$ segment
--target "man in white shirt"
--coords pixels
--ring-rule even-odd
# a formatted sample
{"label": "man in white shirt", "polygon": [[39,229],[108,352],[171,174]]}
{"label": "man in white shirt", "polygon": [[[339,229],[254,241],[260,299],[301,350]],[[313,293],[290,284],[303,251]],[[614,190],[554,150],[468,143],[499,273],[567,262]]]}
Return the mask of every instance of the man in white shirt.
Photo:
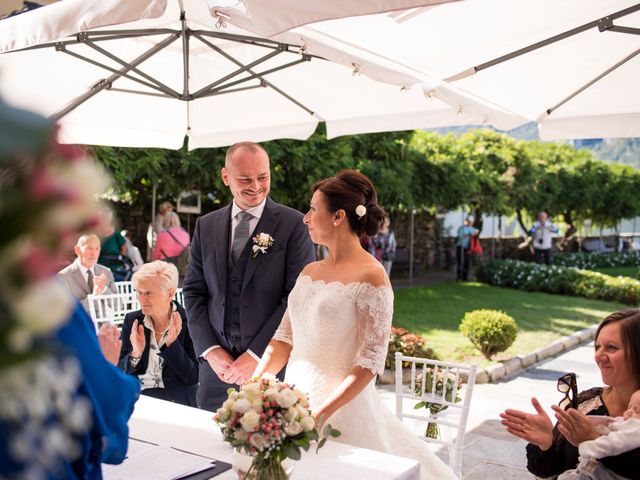
{"label": "man in white shirt", "polygon": [[541,211],[538,217],[538,221],[534,223],[533,227],[531,228],[530,233],[533,237],[533,244],[536,263],[542,263],[544,256],[544,263],[548,265],[551,263],[552,241],[552,235],[558,233],[559,229],[549,220],[548,215],[545,211]]}
{"label": "man in white shirt", "polygon": [[191,245],[191,258],[184,283],[184,296],[187,309],[188,325],[196,354],[200,357],[199,380],[197,403],[199,408],[214,411],[227,399],[227,389],[242,384],[250,378],[259,360],[280,323],[287,306],[288,296],[304,266],[315,260],[314,247],[300,212],[275,202],[268,197],[270,189],[270,166],[268,154],[261,145],[249,142],[241,142],[229,148],[221,174],[222,179],[233,195],[233,201],[228,205],[197,219]]}
{"label": "man in white shirt", "polygon": [[92,294],[97,295],[117,293],[117,288],[114,282],[113,274],[108,268],[97,263],[100,253],[100,240],[97,235],[89,234],[80,237],[74,249],[77,258],[72,264],[59,271],[58,276],[64,283],[70,291],[82,304],[84,308],[88,311],[88,306],[87,295]]}

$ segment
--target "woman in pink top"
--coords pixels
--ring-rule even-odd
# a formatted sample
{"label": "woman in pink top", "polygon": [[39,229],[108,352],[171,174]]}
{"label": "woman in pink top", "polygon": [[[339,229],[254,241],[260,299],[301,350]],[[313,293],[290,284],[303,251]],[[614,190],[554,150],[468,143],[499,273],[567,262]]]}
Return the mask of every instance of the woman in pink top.
{"label": "woman in pink top", "polygon": [[169,212],[165,214],[163,221],[163,230],[158,233],[152,256],[153,260],[165,260],[169,257],[178,257],[184,249],[189,245],[190,241],[189,233],[180,226],[180,220],[177,214],[173,212]]}

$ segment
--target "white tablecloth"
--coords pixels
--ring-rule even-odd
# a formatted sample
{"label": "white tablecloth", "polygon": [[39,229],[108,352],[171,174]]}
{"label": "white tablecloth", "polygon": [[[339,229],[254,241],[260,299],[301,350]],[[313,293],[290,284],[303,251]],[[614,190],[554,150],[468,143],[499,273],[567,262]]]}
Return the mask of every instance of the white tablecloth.
{"label": "white tablecloth", "polygon": [[[212,418],[212,413],[144,396],[140,396],[129,424],[131,437],[163,445],[175,447],[231,463],[232,447],[224,442],[219,428]],[[417,461],[352,446],[335,441],[329,440],[316,456],[314,449],[303,453],[302,459],[296,463],[293,479],[308,480],[328,479],[332,480],[349,479],[384,480],[419,480],[420,474],[419,465]],[[237,479],[231,470],[216,477],[216,480],[224,480]]]}

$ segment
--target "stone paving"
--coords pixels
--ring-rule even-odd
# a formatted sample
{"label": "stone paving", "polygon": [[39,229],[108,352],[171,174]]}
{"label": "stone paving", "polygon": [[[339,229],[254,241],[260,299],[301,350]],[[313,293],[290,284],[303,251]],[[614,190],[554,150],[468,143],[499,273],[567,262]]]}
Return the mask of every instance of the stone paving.
{"label": "stone paving", "polygon": [[[463,479],[468,480],[502,480],[531,479],[536,478],[526,471],[525,442],[508,434],[500,422],[499,413],[507,408],[512,408],[533,411],[530,400],[535,395],[553,419],[551,405],[560,401],[563,396],[556,389],[556,379],[566,372],[576,372],[579,391],[602,384],[599,371],[593,360],[593,342],[588,342],[563,353],[557,357],[546,360],[497,383],[475,385],[467,428],[463,458]],[[392,384],[379,387],[380,397],[387,407],[395,412],[395,400]],[[437,453],[446,460],[446,450]]]}

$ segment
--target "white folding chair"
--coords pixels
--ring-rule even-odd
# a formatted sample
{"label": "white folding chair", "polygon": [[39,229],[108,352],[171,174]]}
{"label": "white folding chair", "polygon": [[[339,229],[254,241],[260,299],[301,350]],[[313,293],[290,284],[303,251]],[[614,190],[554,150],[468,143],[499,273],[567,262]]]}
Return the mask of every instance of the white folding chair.
{"label": "white folding chair", "polygon": [[[419,437],[425,441],[447,446],[449,455],[449,465],[458,477],[462,479],[462,452],[466,427],[477,369],[476,365],[466,365],[415,357],[403,356],[401,352],[395,353],[396,376],[395,390],[396,398],[396,414],[399,419],[407,418],[447,426],[453,429],[452,434],[445,439],[437,438],[429,438],[423,434]],[[446,410],[433,414],[426,408],[413,409],[418,402],[424,402],[446,406]],[[409,364],[408,368],[410,374],[408,379],[403,378],[403,364]],[[449,388],[438,387],[436,382],[440,379],[445,379]],[[415,401],[407,408],[404,399],[409,399]],[[405,413],[404,408],[410,409],[412,413]],[[462,398],[460,402],[454,401],[458,397]],[[432,380],[429,386],[427,377]]]}
{"label": "white folding chair", "polygon": [[132,283],[131,281],[119,281],[114,283],[117,289],[117,293],[122,294],[135,294]]}
{"label": "white folding chair", "polygon": [[111,322],[118,326],[121,325],[127,313],[138,310],[139,308],[137,297],[134,293],[116,293],[118,294],[95,295],[91,294],[87,296],[90,315],[97,329],[102,323]]}
{"label": "white folding chair", "polygon": [[180,288],[177,288],[174,296],[174,300],[178,303],[184,308],[185,307],[184,302],[184,297],[183,290],[180,286]]}

